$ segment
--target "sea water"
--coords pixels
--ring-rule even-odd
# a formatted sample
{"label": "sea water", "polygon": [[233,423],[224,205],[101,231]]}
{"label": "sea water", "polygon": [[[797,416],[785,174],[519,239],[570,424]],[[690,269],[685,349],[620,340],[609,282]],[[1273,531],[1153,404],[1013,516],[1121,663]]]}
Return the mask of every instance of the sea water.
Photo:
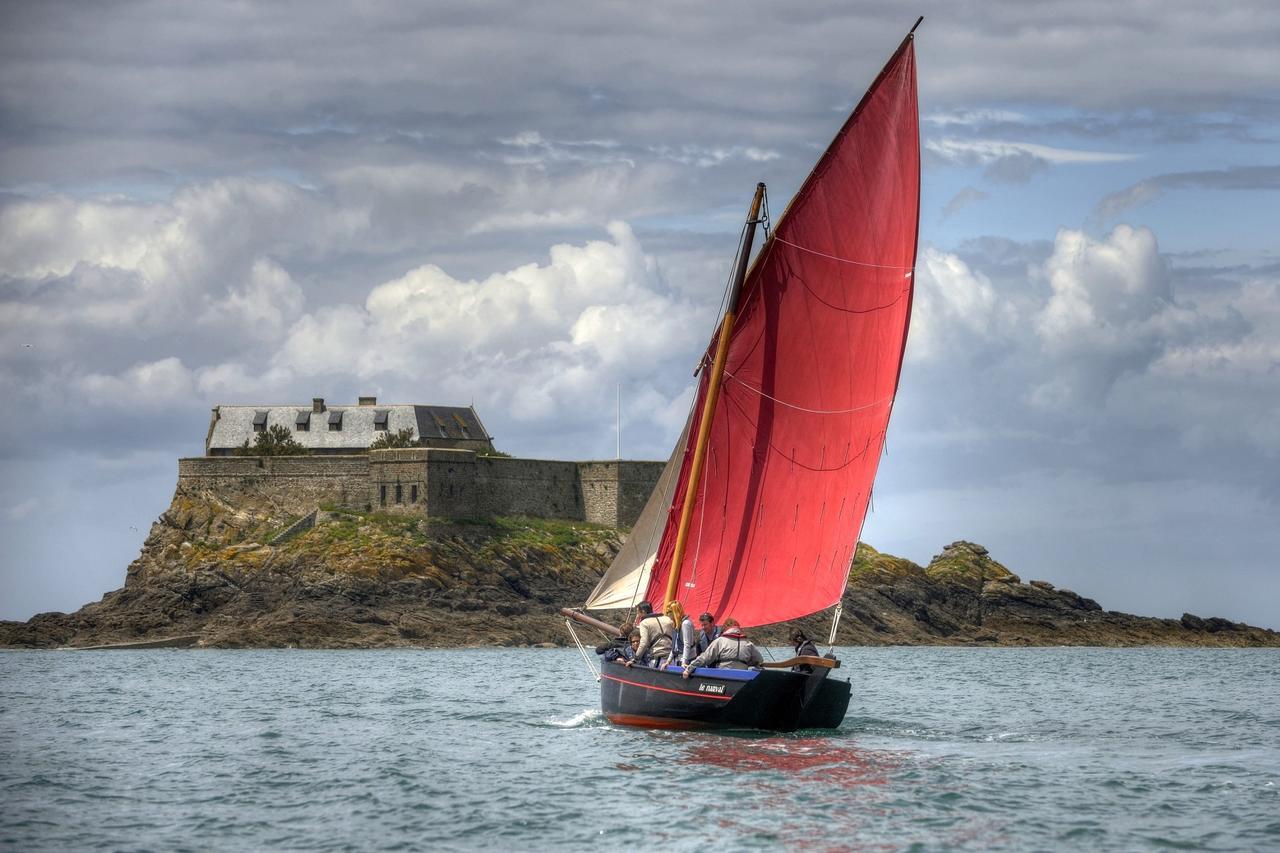
{"label": "sea water", "polygon": [[0,652],[0,847],[17,850],[439,850],[1042,849],[1280,849],[1280,650],[1182,650],[858,648],[840,650],[843,676],[855,685],[849,715],[839,730],[796,734],[655,732],[611,726],[600,717],[596,683],[575,650],[218,651]]}

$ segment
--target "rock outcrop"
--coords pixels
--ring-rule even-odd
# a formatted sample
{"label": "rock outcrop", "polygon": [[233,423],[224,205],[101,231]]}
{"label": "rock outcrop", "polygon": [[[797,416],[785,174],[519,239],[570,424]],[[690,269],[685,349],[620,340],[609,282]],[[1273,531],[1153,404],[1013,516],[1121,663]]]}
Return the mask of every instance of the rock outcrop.
{"label": "rock outcrop", "polygon": [[[128,568],[124,587],[72,614],[43,613],[24,623],[0,622],[0,646],[38,648],[150,642],[225,647],[359,647],[565,644],[569,640],[555,608],[582,602],[620,546],[617,530],[588,524],[530,519],[494,519],[461,522],[335,509],[318,511],[310,528],[264,497],[227,503],[211,490],[180,490],[150,532],[139,557]],[[1280,634],[1216,618],[1154,619],[1103,610],[1097,602],[1043,581],[1025,583],[976,544],[956,541],[924,567],[860,544],[844,603],[839,642],[847,644],[1280,646]],[[826,637],[831,615],[820,614],[801,621],[814,636]],[[762,641],[781,642],[782,627],[759,629]]]}

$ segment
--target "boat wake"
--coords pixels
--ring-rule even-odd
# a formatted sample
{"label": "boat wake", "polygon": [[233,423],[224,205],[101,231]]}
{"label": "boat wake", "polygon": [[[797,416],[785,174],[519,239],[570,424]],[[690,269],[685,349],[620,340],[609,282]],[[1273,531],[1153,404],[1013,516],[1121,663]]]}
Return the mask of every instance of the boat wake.
{"label": "boat wake", "polygon": [[598,709],[588,708],[568,719],[562,720],[551,718],[544,721],[546,725],[558,728],[564,728],[568,729],[597,726],[605,724],[605,720],[602,711]]}

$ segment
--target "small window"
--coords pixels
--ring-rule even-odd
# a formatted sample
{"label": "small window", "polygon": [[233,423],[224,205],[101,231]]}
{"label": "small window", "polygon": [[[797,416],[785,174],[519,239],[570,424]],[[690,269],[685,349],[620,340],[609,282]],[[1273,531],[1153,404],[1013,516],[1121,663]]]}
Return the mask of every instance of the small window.
{"label": "small window", "polygon": [[380,486],[380,506],[386,506],[387,500],[387,488],[385,484]]}
{"label": "small window", "polygon": [[418,499],[418,486],[414,483],[410,488],[410,503],[416,503]]}
{"label": "small window", "polygon": [[399,504],[403,503],[402,496],[402,486],[398,482],[395,486],[395,503]]}
{"label": "small window", "polygon": [[458,425],[461,432],[464,438],[469,439],[470,437],[468,428],[464,420],[456,413],[453,416]]}
{"label": "small window", "polygon": [[298,412],[295,419],[295,426],[297,432],[309,431],[309,425],[312,412],[308,410]]}
{"label": "small window", "polygon": [[328,417],[328,427],[329,431],[342,431],[343,412],[340,410],[330,410]]}
{"label": "small window", "polygon": [[256,411],[253,420],[253,432],[266,432],[268,412],[264,411]]}
{"label": "small window", "polygon": [[436,424],[437,430],[440,438],[449,438],[444,421],[436,414],[432,413],[432,417]]}
{"label": "small window", "polygon": [[388,411],[382,410],[384,411],[376,411],[374,418],[374,429],[378,431],[388,431]]}

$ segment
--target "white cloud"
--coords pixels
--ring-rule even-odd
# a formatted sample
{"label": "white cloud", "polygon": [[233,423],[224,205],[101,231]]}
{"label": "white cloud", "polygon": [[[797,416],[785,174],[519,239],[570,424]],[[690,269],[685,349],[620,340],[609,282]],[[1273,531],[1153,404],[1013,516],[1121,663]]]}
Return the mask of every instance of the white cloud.
{"label": "white cloud", "polygon": [[[627,224],[616,222],[608,225],[609,240],[592,240],[583,245],[559,244],[551,247],[547,264],[527,264],[480,279],[460,281],[436,265],[425,265],[373,288],[362,306],[331,306],[301,317],[291,329],[275,362],[297,376],[345,373],[365,382],[390,376],[410,378],[429,370],[441,387],[481,392],[521,421],[539,421],[596,408],[621,378],[649,379],[674,359],[690,363],[704,336],[710,306],[695,305],[672,291]],[[683,387],[665,393],[657,420],[671,420],[662,409]]]}
{"label": "white cloud", "polygon": [[968,109],[934,113],[924,117],[923,121],[939,127],[955,126],[970,127],[999,123],[1016,123],[1024,121],[1028,118],[1025,114],[1009,110],[989,109]]}
{"label": "white cloud", "polygon": [[907,353],[908,359],[926,361],[949,357],[955,347],[967,348],[971,341],[981,340],[988,332],[1000,313],[1008,313],[1012,308],[1000,305],[992,282],[982,272],[976,272],[957,256],[926,246],[917,262],[916,285]]}
{"label": "white cloud", "polygon": [[927,138],[924,144],[924,151],[938,162],[965,167],[984,167],[984,174],[992,180],[1017,183],[1028,181],[1035,173],[1056,165],[1094,165],[1129,161],[1139,158],[1136,154],[1061,148],[1034,143],[988,139],[966,139],[953,137]]}
{"label": "white cloud", "polygon": [[74,200],[58,196],[22,201],[0,208],[0,273],[24,281],[31,298],[24,302],[44,309],[24,316],[20,322],[57,337],[71,335],[76,328],[151,333],[194,320],[264,335],[275,333],[300,310],[303,297],[300,289],[271,254],[322,245],[351,228],[343,216],[331,216],[317,196],[276,181],[229,179],[184,188],[165,204],[114,200]]}
{"label": "white cloud", "polygon": [[215,326],[229,327],[262,340],[275,340],[283,329],[300,313],[304,300],[302,290],[279,264],[268,258],[258,258],[253,261],[244,285],[229,287],[224,300],[212,302],[201,317],[200,322]]}
{"label": "white cloud", "polygon": [[963,165],[988,165],[1004,158],[1027,156],[1051,164],[1092,164],[1122,162],[1137,159],[1140,155],[1129,153],[1095,151],[1060,148],[1033,143],[986,139],[964,139],[949,137],[927,139],[925,148],[947,161]]}
{"label": "white cloud", "polygon": [[93,372],[76,379],[77,401],[107,408],[142,407],[151,409],[185,404],[191,398],[194,387],[194,379],[191,371],[177,357],[168,357],[157,361],[137,364],[117,376]]}

